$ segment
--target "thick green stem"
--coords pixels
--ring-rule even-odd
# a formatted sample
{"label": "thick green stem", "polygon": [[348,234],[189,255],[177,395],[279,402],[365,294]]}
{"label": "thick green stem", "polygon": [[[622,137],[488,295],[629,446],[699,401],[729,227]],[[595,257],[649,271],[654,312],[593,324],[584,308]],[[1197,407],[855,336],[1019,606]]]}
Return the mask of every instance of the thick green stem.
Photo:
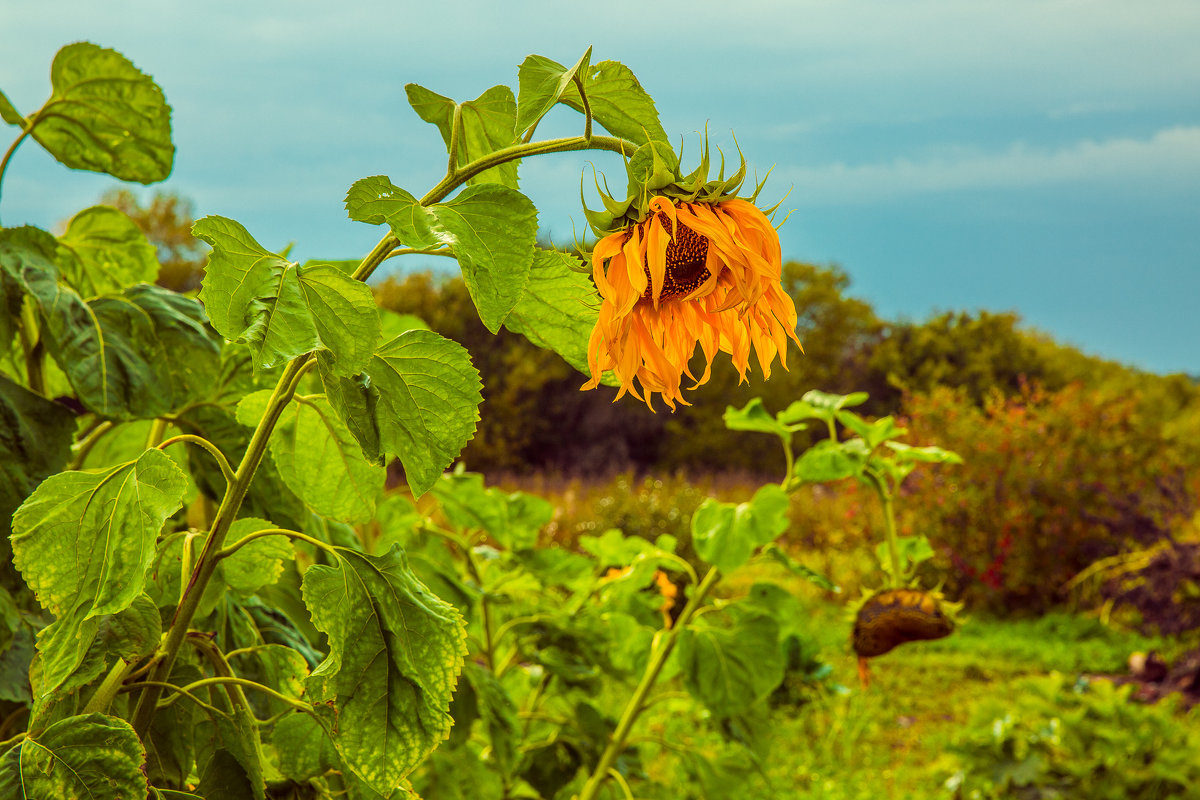
{"label": "thick green stem", "polygon": [[107,713],[109,706],[120,690],[122,683],[132,671],[132,665],[118,656],[116,662],[95,693],[83,709],[82,713]]}
{"label": "thick green stem", "polygon": [[254,432],[232,482],[227,485],[225,494],[214,520],[212,529],[176,611],[166,640],[160,648],[162,656],[152,676],[153,685],[147,686],[139,698],[133,716],[132,725],[144,740],[163,689],[157,684],[167,682],[182,644],[187,636],[188,628],[198,608],[205,589],[218,563],[216,557],[249,489],[253,477],[265,453],[270,436],[310,362],[310,355],[305,355],[291,361],[278,381],[264,414]]}
{"label": "thick green stem", "polygon": [[888,548],[892,574],[889,588],[896,588],[900,586],[902,575],[902,569],[898,546],[893,497],[884,481],[886,479],[867,471],[872,485],[880,499],[883,509],[887,544]]}
{"label": "thick green stem", "polygon": [[630,732],[646,705],[646,699],[653,688],[677,640],[680,631],[684,629],[704,602],[708,594],[720,579],[719,569],[711,568],[697,587],[673,627],[659,635],[642,678],[626,706],[609,742],[580,794],[575,800],[595,800],[602,785],[611,776],[610,771],[624,748]]}

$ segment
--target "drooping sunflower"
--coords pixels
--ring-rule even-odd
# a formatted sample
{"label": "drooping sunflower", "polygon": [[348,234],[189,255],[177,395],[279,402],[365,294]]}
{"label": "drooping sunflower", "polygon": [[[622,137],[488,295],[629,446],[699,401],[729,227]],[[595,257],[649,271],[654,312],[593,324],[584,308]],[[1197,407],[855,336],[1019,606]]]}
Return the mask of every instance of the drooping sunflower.
{"label": "drooping sunflower", "polygon": [[[640,151],[630,162],[630,198],[619,204],[602,194],[609,214],[586,213],[595,230],[603,235],[591,252],[592,273],[602,301],[598,321],[590,337],[588,355],[591,378],[582,389],[596,388],[604,372],[611,370],[621,386],[617,399],[627,393],[645,401],[652,410],[656,392],[673,411],[677,402],[688,406],[680,390],[684,375],[692,381],[691,390],[707,382],[716,353],[726,351],[745,382],[752,350],[766,378],[776,357],[786,369],[787,339],[800,343],[795,332],[797,314],[792,300],[781,288],[781,254],[778,234],[768,218],[752,201],[735,196],[744,176],[745,164],[733,178],[709,182],[707,149],[697,171],[683,179],[668,147],[655,143],[639,162]],[[697,378],[688,365],[699,345],[706,361],[703,373]]]}

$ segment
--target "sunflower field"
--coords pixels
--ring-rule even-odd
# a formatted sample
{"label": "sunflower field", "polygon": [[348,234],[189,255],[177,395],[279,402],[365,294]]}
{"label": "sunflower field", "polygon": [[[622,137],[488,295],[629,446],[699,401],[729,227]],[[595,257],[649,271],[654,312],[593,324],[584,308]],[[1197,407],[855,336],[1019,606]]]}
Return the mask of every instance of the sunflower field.
{"label": "sunflower field", "polygon": [[[1090,394],[1072,377],[1078,363],[1034,342],[1026,364],[998,350],[975,385],[952,385],[884,344],[901,336],[959,342],[959,332],[889,328],[844,296],[839,274],[782,262],[774,209],[759,201],[764,189],[703,144],[694,163],[683,163],[639,80],[618,61],[594,61],[590,49],[569,66],[531,54],[515,79],[462,102],[409,83],[408,102],[446,143],[446,175],[425,191],[404,187],[405,175],[363,177],[347,189],[348,217],[379,229],[379,243],[358,260],[298,263],[263,247],[239,221],[215,215],[196,220],[190,233],[209,248],[198,291],[159,286],[160,252],[130,215],[108,204],[80,210],[60,232],[0,226],[0,502],[8,527],[0,557],[0,798],[618,798],[1096,796],[1091,775],[1118,730],[1133,738],[1140,769],[1104,782],[1140,797],[1190,796],[1198,768],[1186,759],[1162,757],[1150,741],[1195,746],[1175,707],[1132,705],[1128,691],[1037,677],[1011,719],[979,699],[1033,673],[1119,671],[1128,647],[1184,654],[1188,640],[1088,627],[1070,615],[1056,637],[1101,642],[1087,664],[1037,649],[1047,634],[965,619],[962,611],[1038,611],[1096,599],[1110,618],[1141,610],[1111,591],[1113,558],[1174,552],[1192,539],[1197,453],[1156,419],[1200,404],[1192,389],[1159,392],[1160,410]],[[64,165],[146,185],[166,179],[174,162],[170,107],[161,87],[120,52],[76,42],[53,58],[50,96],[38,110],[19,110],[0,93],[0,116],[15,136],[0,162],[0,179],[21,145],[42,148]],[[621,154],[626,175],[596,181],[599,207],[583,209],[595,239],[572,252],[539,245],[537,207],[519,190],[518,161],[588,149]],[[367,282],[388,258],[450,258],[458,282]],[[560,105],[578,112],[576,135],[538,139],[539,121]],[[724,464],[735,480],[672,471],[699,463]],[[914,734],[888,731],[897,702]],[[923,731],[938,746],[909,760]],[[1103,425],[1105,439],[1075,436],[1084,425]],[[1020,336],[1002,318],[987,337]],[[956,675],[958,686],[939,694],[936,675]],[[888,762],[854,749],[901,754]],[[1121,462],[1102,459],[1116,441]]]}

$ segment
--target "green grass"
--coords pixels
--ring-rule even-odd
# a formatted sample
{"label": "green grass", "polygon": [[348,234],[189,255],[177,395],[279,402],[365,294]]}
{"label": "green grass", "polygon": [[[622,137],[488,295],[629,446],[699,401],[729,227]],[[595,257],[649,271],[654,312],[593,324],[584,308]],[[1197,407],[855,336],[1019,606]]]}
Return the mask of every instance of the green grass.
{"label": "green grass", "polygon": [[1190,644],[1113,630],[1088,617],[1054,614],[1030,620],[971,619],[950,637],[939,641],[907,644],[872,662],[873,684],[866,691],[857,686],[855,657],[848,647],[849,624],[838,609],[828,604],[813,604],[814,635],[823,645],[823,657],[833,665],[833,679],[845,688],[805,707],[777,709],[772,721],[775,732],[769,775],[777,796],[784,798],[826,798],[833,800],[948,797],[942,786],[955,764],[946,751],[980,699],[1009,692],[1014,682],[1025,676],[1062,672],[1068,674],[1125,674],[1128,656],[1135,651],[1157,650],[1170,659]]}

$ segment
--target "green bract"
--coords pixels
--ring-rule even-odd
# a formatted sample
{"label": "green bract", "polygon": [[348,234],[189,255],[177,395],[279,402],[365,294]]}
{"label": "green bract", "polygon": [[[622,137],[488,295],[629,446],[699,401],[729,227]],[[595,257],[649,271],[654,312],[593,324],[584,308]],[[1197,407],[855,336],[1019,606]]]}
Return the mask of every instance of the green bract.
{"label": "green bract", "polygon": [[[598,179],[594,184],[603,204],[603,211],[593,211],[583,204],[584,214],[593,231],[601,237],[623,230],[646,219],[649,213],[649,201],[655,197],[666,197],[673,203],[695,203],[714,204],[738,195],[746,176],[746,163],[739,150],[740,168],[729,177],[725,178],[725,161],[722,153],[717,179],[710,180],[711,161],[708,144],[705,138],[698,167],[686,175],[682,174],[679,158],[666,141],[650,141],[629,155],[625,164],[628,182],[625,198],[619,200],[609,192],[607,182],[602,190]],[[752,203],[762,186],[760,183],[749,199]]]}

